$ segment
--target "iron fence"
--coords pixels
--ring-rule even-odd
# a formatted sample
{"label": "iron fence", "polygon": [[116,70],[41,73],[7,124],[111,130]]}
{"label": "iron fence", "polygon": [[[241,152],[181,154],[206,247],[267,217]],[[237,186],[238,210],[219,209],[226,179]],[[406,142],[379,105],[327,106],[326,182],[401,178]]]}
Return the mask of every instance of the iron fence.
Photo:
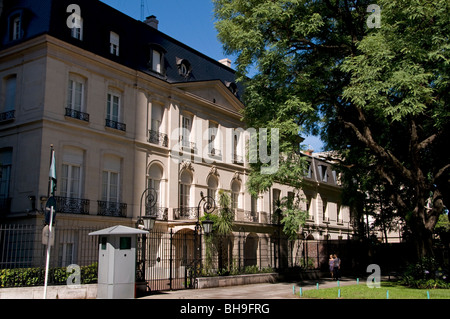
{"label": "iron fence", "polygon": [[[42,242],[43,227],[32,225],[17,224],[19,225],[0,225],[0,270],[11,270],[24,269],[23,273],[16,276],[17,278],[9,278],[6,286],[20,286],[24,282],[23,278],[25,271],[29,277],[31,273],[38,277],[42,275],[46,265],[46,246]],[[61,267],[67,267],[68,265],[75,264],[81,267],[95,264],[98,260],[98,239],[94,236],[90,236],[87,234],[99,229],[86,227],[78,228],[62,228],[54,227],[54,244],[51,246],[49,268],[54,269]],[[50,278],[49,284],[57,284],[51,281],[55,278]],[[40,282],[40,278],[35,278],[34,282]]]}

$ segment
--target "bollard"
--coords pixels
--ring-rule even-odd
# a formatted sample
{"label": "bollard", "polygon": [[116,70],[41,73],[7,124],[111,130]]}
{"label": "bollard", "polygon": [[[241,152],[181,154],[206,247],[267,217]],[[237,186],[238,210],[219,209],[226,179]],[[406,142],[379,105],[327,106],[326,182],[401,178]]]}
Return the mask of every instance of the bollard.
{"label": "bollard", "polygon": [[319,287],[319,283],[316,283],[316,288],[318,291]]}
{"label": "bollard", "polygon": [[428,290],[427,293],[427,299],[430,299],[430,294]]}
{"label": "bollard", "polygon": [[338,292],[338,298],[341,298],[341,289],[339,289]]}
{"label": "bollard", "polygon": [[389,299],[389,290],[387,290],[386,295],[386,299]]}
{"label": "bollard", "polygon": [[300,287],[300,296],[302,297],[303,296],[302,287]]}
{"label": "bollard", "polygon": [[340,283],[338,279],[337,282],[337,287],[340,287]]}
{"label": "bollard", "polygon": [[295,285],[293,285],[293,294],[295,294]]}
{"label": "bollard", "polygon": [[357,285],[359,285],[359,278],[357,278]]}

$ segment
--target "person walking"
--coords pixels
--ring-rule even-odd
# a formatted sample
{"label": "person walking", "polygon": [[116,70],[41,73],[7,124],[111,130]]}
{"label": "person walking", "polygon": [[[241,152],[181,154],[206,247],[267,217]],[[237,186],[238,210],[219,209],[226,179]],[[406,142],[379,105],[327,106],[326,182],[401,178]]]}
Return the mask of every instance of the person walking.
{"label": "person walking", "polygon": [[340,278],[340,271],[341,261],[338,257],[337,254],[334,254],[333,266],[334,266],[333,270],[334,280],[339,280]]}
{"label": "person walking", "polygon": [[333,278],[334,280],[334,259],[332,254],[330,254],[329,263],[329,268],[332,280]]}

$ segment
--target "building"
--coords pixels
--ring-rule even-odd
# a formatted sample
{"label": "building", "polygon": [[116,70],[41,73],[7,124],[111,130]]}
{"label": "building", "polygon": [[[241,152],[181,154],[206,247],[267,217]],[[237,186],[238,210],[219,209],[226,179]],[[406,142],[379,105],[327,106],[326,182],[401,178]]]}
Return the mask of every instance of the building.
{"label": "building", "polygon": [[[110,226],[116,224],[134,226],[139,216],[148,212],[142,199],[146,188],[156,191],[156,205],[150,210],[157,215],[156,229],[175,233],[192,232],[197,221],[197,207],[202,193],[214,196],[222,189],[230,193],[235,214],[235,230],[244,229],[247,234],[258,234],[257,249],[270,245],[270,237],[277,228],[273,220],[273,199],[289,196],[294,190],[291,186],[275,184],[271,190],[253,199],[246,190],[249,166],[245,154],[247,135],[245,124],[240,121],[240,110],[245,107],[240,99],[244,89],[234,82],[235,72],[231,69],[229,60],[216,61],[159,31],[157,18],[150,16],[145,22],[137,21],[97,0],[2,0],[0,4],[0,158],[1,165],[0,206],[3,221],[43,224],[43,210],[48,197],[50,150],[52,144],[55,151],[57,183],[57,227]],[[307,189],[302,190],[309,216],[305,230],[308,239],[348,239],[352,233],[348,208],[339,203],[340,189],[338,179],[330,163],[305,154],[311,163]]]}

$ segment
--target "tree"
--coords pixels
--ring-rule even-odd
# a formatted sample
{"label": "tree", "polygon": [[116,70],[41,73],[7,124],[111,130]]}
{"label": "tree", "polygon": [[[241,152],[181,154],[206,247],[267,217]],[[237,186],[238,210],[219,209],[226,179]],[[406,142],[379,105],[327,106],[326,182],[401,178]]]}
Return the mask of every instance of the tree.
{"label": "tree", "polygon": [[[350,179],[353,169],[358,168],[360,173],[370,174],[393,206],[391,211],[404,219],[415,240],[418,258],[432,254],[432,233],[445,204],[450,201],[450,159],[448,141],[450,137],[449,77],[450,47],[448,39],[450,32],[450,3],[446,0],[413,3],[405,0],[379,0],[381,25],[372,29],[369,21],[376,13],[366,11],[372,1],[332,0],[309,1],[305,0],[215,0],[216,25],[226,53],[236,55],[238,80],[244,83],[246,90],[244,96],[246,107],[243,113],[244,120],[252,127],[284,127],[280,153],[289,154],[298,145],[297,134],[305,132],[316,134],[319,130],[329,149],[338,150],[340,165]],[[427,210],[425,206],[429,191],[433,192],[433,209]],[[354,186],[347,182],[343,187],[349,192]],[[256,74],[248,78],[249,70],[255,70]]]}

